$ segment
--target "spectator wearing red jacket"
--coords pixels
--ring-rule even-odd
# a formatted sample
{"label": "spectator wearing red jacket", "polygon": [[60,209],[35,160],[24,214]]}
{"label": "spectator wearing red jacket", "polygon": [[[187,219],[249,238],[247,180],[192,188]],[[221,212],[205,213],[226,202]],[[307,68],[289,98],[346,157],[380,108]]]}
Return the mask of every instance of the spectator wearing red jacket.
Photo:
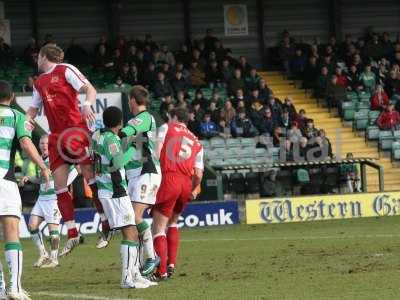
{"label": "spectator wearing red jacket", "polygon": [[377,120],[377,124],[380,129],[384,130],[388,130],[395,129],[398,124],[399,126],[400,122],[400,113],[394,110],[394,105],[390,104],[385,111],[383,111],[380,115]]}
{"label": "spectator wearing red jacket", "polygon": [[345,74],[343,73],[342,69],[338,67],[335,71],[335,74],[337,78],[337,85],[343,86],[343,87],[347,88],[348,84],[347,78]]}
{"label": "spectator wearing red jacket", "polygon": [[389,98],[388,96],[381,85],[378,85],[374,94],[372,95],[371,100],[371,109],[374,110],[379,110],[383,111],[389,104]]}

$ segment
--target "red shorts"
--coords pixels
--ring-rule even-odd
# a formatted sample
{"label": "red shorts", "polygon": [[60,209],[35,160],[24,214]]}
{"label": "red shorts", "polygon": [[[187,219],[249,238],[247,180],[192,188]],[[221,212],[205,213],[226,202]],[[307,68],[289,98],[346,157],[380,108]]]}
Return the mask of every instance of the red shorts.
{"label": "red shorts", "polygon": [[51,171],[55,171],[58,167],[64,164],[74,164],[87,165],[93,163],[90,157],[89,152],[90,138],[90,134],[88,130],[83,128],[69,128],[59,134],[55,134],[51,133],[49,137],[49,155],[50,167]]}
{"label": "red shorts", "polygon": [[185,208],[191,197],[192,189],[192,181],[190,177],[183,175],[175,173],[162,173],[162,179],[161,184],[157,194],[156,202],[153,208],[165,216],[171,218],[174,214],[178,214],[182,213]]}

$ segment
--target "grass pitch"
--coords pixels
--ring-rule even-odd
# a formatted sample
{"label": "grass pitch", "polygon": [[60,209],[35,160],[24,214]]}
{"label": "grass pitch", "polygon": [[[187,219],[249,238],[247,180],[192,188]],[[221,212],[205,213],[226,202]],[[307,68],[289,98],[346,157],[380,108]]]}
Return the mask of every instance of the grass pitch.
{"label": "grass pitch", "polygon": [[243,225],[185,230],[181,231],[182,242],[177,271],[172,279],[159,285],[145,290],[121,290],[119,286],[120,274],[119,237],[115,238],[110,246],[104,250],[98,250],[94,248],[95,236],[86,237],[86,243],[74,251],[70,256],[60,260],[61,266],[53,270],[34,269],[32,265],[37,255],[32,243],[28,240],[23,241],[25,257],[24,266],[23,285],[32,295],[34,299],[124,299],[254,299],[400,299],[400,217],[390,217],[377,219],[373,218],[322,222],[297,223],[273,225]]}

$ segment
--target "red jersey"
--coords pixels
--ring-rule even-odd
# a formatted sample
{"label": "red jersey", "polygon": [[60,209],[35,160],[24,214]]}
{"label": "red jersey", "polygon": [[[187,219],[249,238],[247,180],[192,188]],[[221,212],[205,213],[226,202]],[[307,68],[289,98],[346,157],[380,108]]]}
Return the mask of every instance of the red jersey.
{"label": "red jersey", "polygon": [[81,74],[78,69],[71,65],[67,64],[57,64],[52,69],[45,73],[40,75],[35,83],[33,91],[33,107],[39,108],[43,105],[45,114],[49,124],[50,132],[57,135],[67,128],[76,127],[87,129],[86,122],[82,118],[79,107],[78,91],[88,82],[84,75]]}
{"label": "red jersey", "polygon": [[173,123],[165,124],[159,128],[158,139],[161,143],[160,161],[162,173],[177,173],[182,175],[191,177],[193,174],[194,168],[204,169],[203,158],[203,149],[196,136],[182,123],[177,123]]}

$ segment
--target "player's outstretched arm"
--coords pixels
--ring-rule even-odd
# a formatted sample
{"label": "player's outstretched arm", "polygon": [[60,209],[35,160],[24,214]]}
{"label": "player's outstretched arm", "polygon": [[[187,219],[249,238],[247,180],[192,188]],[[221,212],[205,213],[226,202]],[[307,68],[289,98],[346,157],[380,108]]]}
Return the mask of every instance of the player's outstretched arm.
{"label": "player's outstretched arm", "polygon": [[95,105],[96,97],[97,93],[96,90],[90,82],[86,82],[80,89],[79,92],[87,94],[86,95],[85,101],[82,108],[82,115],[84,119],[90,122],[95,122],[96,120],[95,115],[92,109],[91,108],[92,105]]}
{"label": "player's outstretched arm", "polygon": [[44,162],[42,158],[38,152],[35,146],[29,137],[26,136],[21,138],[19,140],[21,148],[35,164],[37,164],[41,171],[41,174],[47,184],[49,183],[50,179],[50,172]]}
{"label": "player's outstretched arm", "polygon": [[135,148],[132,146],[128,147],[126,151],[121,147],[121,143],[119,139],[116,137],[111,137],[106,140],[105,139],[106,155],[107,159],[112,163],[109,172],[113,172],[122,168],[129,162],[131,161],[134,156],[135,152]]}

